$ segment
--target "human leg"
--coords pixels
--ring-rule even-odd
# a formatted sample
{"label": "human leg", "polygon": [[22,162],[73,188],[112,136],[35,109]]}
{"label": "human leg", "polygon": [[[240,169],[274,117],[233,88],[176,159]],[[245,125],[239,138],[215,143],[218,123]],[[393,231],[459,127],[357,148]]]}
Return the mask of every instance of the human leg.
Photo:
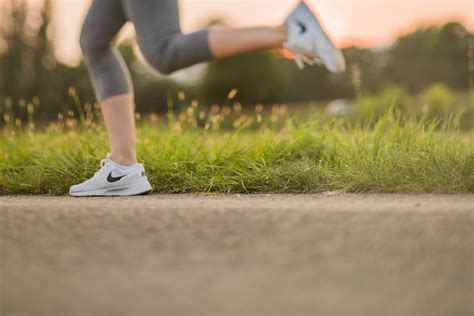
{"label": "human leg", "polygon": [[108,131],[111,159],[123,165],[131,165],[137,162],[135,146],[135,130],[133,90],[128,70],[122,58],[114,46],[115,37],[127,20],[122,7],[120,0],[94,0],[84,22],[80,38],[80,42],[86,64],[90,72],[96,94],[99,101],[106,126]]}
{"label": "human leg", "polygon": [[129,0],[122,0],[125,11],[129,19],[134,23],[138,41],[144,56],[150,65],[162,73],[167,74],[202,61],[230,56],[246,52],[264,49],[269,49],[281,47],[287,38],[286,26],[247,28],[211,28],[184,35],[180,28],[178,0],[143,0],[139,1]]}
{"label": "human leg", "polygon": [[69,192],[73,196],[104,196],[145,194],[151,192],[151,186],[146,176],[143,165],[137,163],[135,145],[136,141],[135,128],[133,91],[129,74],[124,62],[113,45],[114,39],[126,20],[120,0],[94,0],[82,28],[80,42],[86,64],[89,70],[97,97],[101,107],[108,133],[111,152],[107,157],[101,161],[101,169],[95,173],[93,177],[86,181],[71,187]]}

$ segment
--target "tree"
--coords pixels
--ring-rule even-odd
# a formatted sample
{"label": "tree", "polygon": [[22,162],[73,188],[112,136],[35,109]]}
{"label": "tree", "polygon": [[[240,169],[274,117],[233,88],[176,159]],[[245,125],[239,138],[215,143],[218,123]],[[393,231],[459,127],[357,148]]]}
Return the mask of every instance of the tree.
{"label": "tree", "polygon": [[253,52],[213,61],[209,65],[206,73],[200,84],[199,89],[202,98],[206,99],[209,103],[220,103],[224,101],[229,91],[236,88],[239,92],[239,101],[246,103],[269,102],[275,101],[285,82],[285,75],[278,57],[272,52]]}
{"label": "tree", "polygon": [[3,45],[3,49],[0,53],[0,77],[1,75],[0,97],[9,97],[15,102],[27,96],[35,96],[42,97],[47,90],[49,76],[48,72],[53,70],[55,63],[53,46],[48,34],[50,22],[50,0],[42,2],[28,2],[21,0],[2,0],[2,4],[0,32],[0,41]]}
{"label": "tree", "polygon": [[440,27],[430,27],[418,30],[410,34],[400,37],[389,51],[389,63],[385,71],[392,81],[405,86],[412,92],[417,92],[434,82],[442,82],[455,89],[464,90],[468,90],[472,74],[469,70],[469,42],[474,40],[474,35],[470,33],[460,23],[452,22]]}

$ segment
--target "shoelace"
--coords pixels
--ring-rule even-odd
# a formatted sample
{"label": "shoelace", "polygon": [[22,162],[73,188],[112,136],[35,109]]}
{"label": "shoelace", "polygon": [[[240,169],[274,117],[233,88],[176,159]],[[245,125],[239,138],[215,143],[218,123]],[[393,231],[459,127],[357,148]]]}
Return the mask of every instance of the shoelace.
{"label": "shoelace", "polygon": [[298,67],[301,70],[305,68],[305,63],[311,66],[317,65],[318,64],[322,64],[322,60],[316,57],[312,58],[300,53],[299,53],[287,43],[283,45],[285,46],[284,47],[290,51],[294,58],[294,60]]}
{"label": "shoelace", "polygon": [[107,164],[108,163],[108,159],[106,157],[104,160],[103,158],[100,162],[101,169],[96,172],[95,175],[96,176],[102,173],[104,169],[104,168]]}

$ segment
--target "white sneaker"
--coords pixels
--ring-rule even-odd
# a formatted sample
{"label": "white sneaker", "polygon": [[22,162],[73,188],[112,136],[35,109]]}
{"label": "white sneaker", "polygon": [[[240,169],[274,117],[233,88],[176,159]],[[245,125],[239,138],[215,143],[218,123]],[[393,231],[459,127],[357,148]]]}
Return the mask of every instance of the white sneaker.
{"label": "white sneaker", "polygon": [[337,73],[343,72],[346,67],[344,58],[340,50],[336,48],[316,17],[303,0],[298,5],[286,20],[286,25],[289,33],[288,40],[284,45],[294,56],[295,61],[300,69],[304,69],[304,63],[312,65],[319,63],[324,64],[330,72]]}
{"label": "white sneaker", "polygon": [[101,161],[101,169],[90,179],[80,184],[72,186],[70,189],[70,195],[75,196],[121,196],[144,195],[150,193],[152,188],[146,176],[144,168],[142,164],[136,164],[132,166],[124,168],[124,167],[111,160],[109,154],[107,157]]}

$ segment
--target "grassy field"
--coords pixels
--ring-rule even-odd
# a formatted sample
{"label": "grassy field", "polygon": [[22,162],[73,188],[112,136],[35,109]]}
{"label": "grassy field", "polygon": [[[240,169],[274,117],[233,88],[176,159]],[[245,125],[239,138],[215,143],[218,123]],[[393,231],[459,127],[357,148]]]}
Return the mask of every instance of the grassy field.
{"label": "grassy field", "polygon": [[[166,117],[152,115],[145,118],[137,115],[139,140],[138,147],[139,158],[144,163],[155,192],[166,193],[201,192],[247,193],[254,192],[318,192],[338,190],[348,192],[426,192],[451,193],[474,192],[474,129],[460,131],[459,126],[460,117],[452,117],[441,121],[405,115],[391,107],[376,118],[359,123],[351,123],[349,119],[335,118],[330,119],[318,114],[304,117],[288,115],[286,107],[276,106],[267,111],[259,104],[252,113],[243,113],[238,104],[220,107],[216,105],[207,112],[199,110],[197,103],[192,102],[177,115],[170,111]],[[94,107],[78,107],[78,119],[72,111],[69,117],[60,116],[57,122],[40,131],[35,130],[32,121],[27,128],[17,129],[7,125],[0,136],[0,194],[62,194],[68,192],[69,186],[88,178],[96,171],[107,150],[105,131],[94,117]]]}

